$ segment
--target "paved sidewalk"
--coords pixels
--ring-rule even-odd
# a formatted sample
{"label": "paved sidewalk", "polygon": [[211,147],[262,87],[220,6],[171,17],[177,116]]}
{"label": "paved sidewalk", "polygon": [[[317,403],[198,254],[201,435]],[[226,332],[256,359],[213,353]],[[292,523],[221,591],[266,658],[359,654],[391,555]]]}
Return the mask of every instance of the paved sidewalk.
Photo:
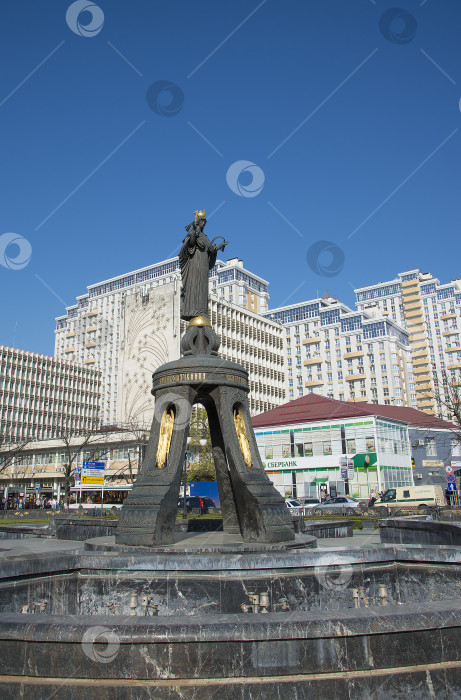
{"label": "paved sidewalk", "polygon": [[[85,543],[81,541],[35,538],[31,537],[22,539],[8,539],[0,540],[0,561],[5,558],[20,558],[32,555],[44,555],[65,552],[80,551],[84,549]],[[317,539],[317,549],[327,549],[333,547],[367,547],[380,545],[379,531],[356,531],[352,537],[342,538],[333,538]],[[217,534],[219,542],[213,542],[216,547],[221,542],[228,545],[240,538],[222,533],[213,533],[215,538]],[[211,539],[209,533],[201,533],[193,539],[202,545]]]}
{"label": "paved sidewalk", "polygon": [[84,549],[84,542],[68,540],[60,540],[37,538],[28,538],[18,539],[6,539],[0,540],[0,561],[4,558],[10,559],[14,557],[20,558],[38,554],[52,554],[60,552],[69,552]]}
{"label": "paved sidewalk", "polygon": [[359,530],[361,531],[354,531],[353,537],[339,538],[323,538],[317,540],[317,549],[322,549],[332,547],[366,547],[375,546],[380,544],[380,536],[379,531],[375,530],[365,531]]}

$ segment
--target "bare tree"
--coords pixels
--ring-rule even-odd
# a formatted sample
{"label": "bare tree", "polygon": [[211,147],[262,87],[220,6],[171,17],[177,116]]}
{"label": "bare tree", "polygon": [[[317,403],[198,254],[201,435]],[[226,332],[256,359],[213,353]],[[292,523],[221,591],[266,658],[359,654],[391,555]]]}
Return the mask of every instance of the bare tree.
{"label": "bare tree", "polygon": [[72,430],[72,428],[64,428],[55,436],[62,441],[65,454],[64,473],[64,502],[65,508],[69,508],[70,496],[70,491],[75,472],[78,458],[81,452],[87,449],[91,446],[94,448],[91,453],[91,457],[98,457],[98,445],[94,444],[101,441],[101,434],[97,431],[93,430],[89,430],[85,432]]}
{"label": "bare tree", "polygon": [[[124,465],[116,472],[109,477],[112,481],[118,478],[124,478],[126,482],[133,483],[135,478],[134,471],[136,467],[136,473],[139,474],[145,453],[145,449],[148,441],[150,428],[147,424],[135,420],[131,420],[116,428],[115,432],[127,435],[132,436],[136,454],[137,452],[136,462],[132,461],[130,450],[128,450],[128,464]],[[117,444],[126,445],[126,440]],[[115,448],[116,444],[112,444],[111,449]]]}
{"label": "bare tree", "polygon": [[434,397],[437,405],[440,417],[453,424],[453,432],[461,442],[461,373],[459,370],[452,374],[448,375],[447,371],[443,369],[442,376],[442,382],[435,381]]}
{"label": "bare tree", "polygon": [[13,442],[8,435],[0,434],[0,473],[4,471],[14,463],[17,457],[21,455],[32,440],[32,438],[25,438],[21,441],[17,442]]}

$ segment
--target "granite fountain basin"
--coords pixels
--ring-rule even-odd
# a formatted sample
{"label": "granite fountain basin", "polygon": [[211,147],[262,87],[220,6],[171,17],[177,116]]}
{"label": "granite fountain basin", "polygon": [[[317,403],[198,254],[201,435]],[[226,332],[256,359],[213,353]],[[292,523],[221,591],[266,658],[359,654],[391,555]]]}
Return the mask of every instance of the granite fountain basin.
{"label": "granite fountain basin", "polygon": [[407,692],[418,698],[461,698],[461,548],[411,545],[383,545],[369,548],[294,549],[287,551],[172,553],[92,551],[3,560],[0,582],[0,697],[5,698],[89,698],[95,693],[100,698],[210,698],[279,698],[283,692],[296,697],[403,697]]}

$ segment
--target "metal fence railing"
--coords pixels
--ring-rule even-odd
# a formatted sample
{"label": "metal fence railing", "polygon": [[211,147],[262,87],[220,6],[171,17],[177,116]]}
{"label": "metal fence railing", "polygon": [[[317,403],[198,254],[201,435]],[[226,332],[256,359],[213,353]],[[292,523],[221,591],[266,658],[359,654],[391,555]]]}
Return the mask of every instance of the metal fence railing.
{"label": "metal fence railing", "polygon": [[378,504],[371,508],[363,505],[359,508],[355,508],[348,506],[342,506],[330,507],[326,506],[318,507],[293,507],[289,509],[292,516],[297,517],[301,516],[326,517],[340,516],[343,517],[357,517],[374,518],[430,516],[434,519],[445,521],[461,521],[461,506],[410,506],[412,507],[394,505]]}

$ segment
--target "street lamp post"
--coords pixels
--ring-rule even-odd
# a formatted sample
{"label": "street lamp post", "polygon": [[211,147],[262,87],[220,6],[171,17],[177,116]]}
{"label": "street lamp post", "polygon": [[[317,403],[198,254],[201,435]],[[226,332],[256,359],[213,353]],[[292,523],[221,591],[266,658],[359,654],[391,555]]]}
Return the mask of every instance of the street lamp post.
{"label": "street lamp post", "polygon": [[[183,484],[183,519],[186,520],[187,518],[186,493],[187,477],[187,464],[189,455],[189,451],[186,449],[185,457],[184,461]],[[191,442],[191,438],[189,435],[187,438],[187,446],[189,446]]]}

